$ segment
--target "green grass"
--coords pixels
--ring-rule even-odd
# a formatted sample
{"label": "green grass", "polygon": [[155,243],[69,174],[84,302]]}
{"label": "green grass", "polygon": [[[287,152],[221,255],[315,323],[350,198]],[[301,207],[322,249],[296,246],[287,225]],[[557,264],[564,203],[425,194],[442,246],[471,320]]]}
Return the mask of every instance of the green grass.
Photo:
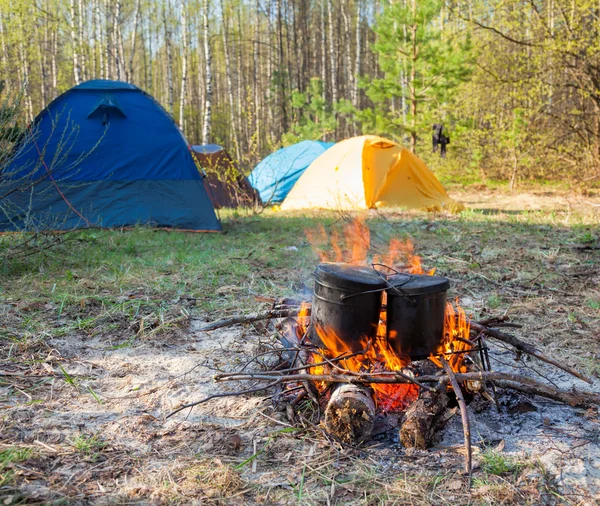
{"label": "green grass", "polygon": [[72,446],[80,453],[84,455],[92,458],[92,460],[96,460],[100,451],[105,448],[107,444],[97,435],[79,434],[73,438],[71,442]]}
{"label": "green grass", "polygon": [[495,475],[517,474],[528,465],[512,457],[493,450],[486,450],[481,456],[481,468],[486,474]]}
{"label": "green grass", "polygon": [[27,448],[12,447],[0,451],[0,487],[11,485],[14,481],[15,472],[14,469],[14,464],[26,461],[32,457],[33,453],[33,449]]}
{"label": "green grass", "polygon": [[[71,234],[70,241],[40,255],[0,262],[0,276],[4,281],[0,302],[26,301],[32,308],[20,313],[19,339],[29,339],[44,333],[58,337],[76,332],[92,336],[107,335],[107,348],[134,345],[142,336],[176,329],[179,321],[190,315],[214,316],[257,309],[255,295],[295,296],[304,284],[311,284],[311,274],[318,260],[303,232],[323,224],[327,230],[342,229],[344,221],[337,213],[291,214],[266,211],[260,215],[239,216],[232,212],[224,213],[224,234],[197,234],[157,231],[140,228],[130,231],[83,231]],[[500,296],[504,281],[529,277],[546,286],[562,280],[556,269],[545,269],[539,277],[539,263],[554,262],[565,254],[569,246],[585,246],[590,238],[590,218],[572,215],[567,226],[559,213],[536,212],[487,214],[480,210],[469,210],[456,216],[391,211],[384,213],[366,212],[371,230],[371,255],[385,250],[391,237],[410,236],[426,267],[437,267],[440,274],[462,277],[466,281],[481,279],[486,281],[490,292],[485,299],[492,311],[506,302]],[[498,260],[485,261],[478,254],[485,246],[500,251]],[[596,268],[598,258],[588,254],[588,269]],[[4,242],[15,239],[0,237],[0,256]],[[298,251],[287,250],[294,245]]]}

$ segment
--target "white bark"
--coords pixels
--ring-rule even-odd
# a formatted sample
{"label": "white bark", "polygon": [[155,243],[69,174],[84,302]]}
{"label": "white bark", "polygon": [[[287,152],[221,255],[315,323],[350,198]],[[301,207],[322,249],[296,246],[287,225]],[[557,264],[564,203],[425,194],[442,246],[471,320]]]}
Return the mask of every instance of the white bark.
{"label": "white bark", "polygon": [[70,22],[71,32],[71,40],[73,48],[73,66],[74,80],[76,85],[80,84],[81,80],[79,63],[79,59],[78,52],[79,46],[77,38],[76,22],[75,15],[75,5],[74,0],[70,0],[70,12],[71,18]]}
{"label": "white bark", "polygon": [[58,38],[57,29],[55,28],[52,32],[52,42],[51,61],[52,83],[53,92],[52,97],[56,97],[57,93],[57,85],[58,73],[56,56],[58,52]]}
{"label": "white bark", "polygon": [[164,29],[165,43],[167,55],[167,82],[168,110],[172,117],[174,114],[174,87],[173,83],[172,60],[171,35],[169,31],[165,7],[164,2],[162,12]]}
{"label": "white bark", "polygon": [[333,32],[332,0],[327,0],[328,15],[329,27],[329,48],[330,56],[331,78],[332,101],[333,103],[337,102],[338,95],[337,84],[336,54],[335,47],[335,42]]}
{"label": "white bark", "polygon": [[3,78],[7,77],[8,70],[7,59],[7,50],[5,34],[5,29],[3,12],[0,9],[0,38],[2,50],[2,72],[1,74]]}
{"label": "white bark", "polygon": [[187,66],[188,62],[187,57],[188,52],[187,47],[188,43],[187,38],[187,26],[186,7],[185,0],[181,0],[180,4],[182,13],[182,41],[183,45],[182,66],[181,86],[180,97],[179,125],[183,132],[184,129],[184,115],[186,92],[187,70]]}
{"label": "white bark", "polygon": [[[40,87],[40,95],[42,108],[46,108],[46,56],[47,52],[44,47],[44,42],[40,36],[38,24],[34,23],[35,36],[37,40],[38,46],[38,57],[36,58],[39,66],[39,73],[40,79],[39,83]],[[44,25],[47,27],[47,24]]]}
{"label": "white bark", "polygon": [[82,80],[86,80],[87,78],[86,57],[84,47],[85,34],[84,29],[84,12],[82,2],[82,0],[78,0],[78,30],[79,52],[81,60],[81,76]]}
{"label": "white bark", "polygon": [[228,98],[229,99],[230,123],[233,135],[233,141],[235,145],[237,159],[239,160],[240,156],[240,151],[235,107],[233,91],[233,86],[231,74],[231,61],[228,40],[228,17],[225,5],[224,0],[220,0],[223,25],[222,33],[223,37],[223,43],[225,59],[227,88]]}
{"label": "white bark", "polygon": [[358,90],[359,78],[361,71],[361,13],[362,4],[361,0],[357,0],[357,9],[356,32],[356,52],[355,61],[353,89],[352,97],[353,105],[357,108],[359,105],[359,92]]}
{"label": "white bark", "polygon": [[325,99],[326,92],[327,86],[327,80],[326,47],[326,41],[325,18],[325,10],[323,2],[327,0],[320,0],[321,14],[320,18],[321,24],[321,76],[323,92],[323,99]]}
{"label": "white bark", "polygon": [[136,45],[137,29],[139,20],[140,4],[140,0],[136,0],[134,10],[134,15],[132,31],[131,37],[130,52],[129,64],[127,80],[131,82],[133,79],[133,65]]}
{"label": "white bark", "polygon": [[113,31],[112,35],[113,51],[117,80],[121,81],[124,77],[121,72],[122,68],[122,64],[120,51],[119,44],[119,20],[121,12],[121,0],[116,0],[115,9],[113,15]]}
{"label": "white bark", "polygon": [[212,103],[212,54],[210,45],[209,34],[208,4],[208,0],[203,0],[203,23],[204,45],[205,67],[205,84],[206,90],[204,118],[202,132],[202,143],[206,144],[210,143]]}
{"label": "white bark", "polygon": [[91,44],[92,48],[91,52],[92,56],[91,71],[91,77],[95,79],[98,74],[97,69],[97,51],[98,47],[97,28],[99,24],[98,5],[98,0],[92,0],[92,15],[91,38]]}

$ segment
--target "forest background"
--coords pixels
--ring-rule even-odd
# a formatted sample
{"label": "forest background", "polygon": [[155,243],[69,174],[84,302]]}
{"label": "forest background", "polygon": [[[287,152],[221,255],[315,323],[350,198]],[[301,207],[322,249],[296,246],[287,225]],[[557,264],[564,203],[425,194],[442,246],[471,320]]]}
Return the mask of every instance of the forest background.
{"label": "forest background", "polygon": [[[600,2],[588,0],[155,0],[0,0],[0,77],[5,95],[22,90],[21,128],[58,95],[84,80],[99,78],[132,82],[154,96],[179,124],[191,143],[218,143],[224,145],[246,171],[278,147],[304,139],[335,141],[354,135],[379,134],[411,147],[445,179],[467,184],[502,181],[512,186],[525,180],[568,181],[586,187],[600,184]],[[431,153],[431,124],[443,123],[452,141],[445,161]]]}

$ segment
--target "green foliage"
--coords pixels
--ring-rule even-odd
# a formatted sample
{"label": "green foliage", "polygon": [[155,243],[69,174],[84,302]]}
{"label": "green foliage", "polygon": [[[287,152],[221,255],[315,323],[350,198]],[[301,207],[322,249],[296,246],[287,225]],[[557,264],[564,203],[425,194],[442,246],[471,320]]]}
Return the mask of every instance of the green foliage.
{"label": "green foliage", "polygon": [[285,134],[282,139],[282,144],[285,146],[304,140],[322,140],[325,136],[333,134],[336,130],[338,123],[333,110],[327,103],[323,97],[323,84],[320,78],[311,78],[306,94],[296,91],[292,94],[291,105],[294,112],[294,122],[290,131]]}
{"label": "green foliage", "polygon": [[450,120],[454,97],[459,86],[469,77],[472,67],[471,45],[469,36],[444,26],[443,2],[439,0],[414,1],[404,4],[398,2],[386,4],[374,27],[378,40],[372,47],[378,57],[383,77],[364,77],[360,83],[374,106],[355,112],[355,117],[362,124],[363,130],[405,140],[409,137],[414,148],[421,137],[429,138],[432,123]]}
{"label": "green foliage", "polygon": [[503,454],[494,450],[487,450],[481,456],[481,467],[484,472],[488,474],[494,475],[515,474],[521,471],[527,465],[509,456]]}

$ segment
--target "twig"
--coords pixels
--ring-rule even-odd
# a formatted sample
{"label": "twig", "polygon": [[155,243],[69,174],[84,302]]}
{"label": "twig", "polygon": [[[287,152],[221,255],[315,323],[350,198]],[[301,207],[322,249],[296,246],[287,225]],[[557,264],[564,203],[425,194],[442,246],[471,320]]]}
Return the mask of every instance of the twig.
{"label": "twig", "polygon": [[[505,387],[544,397],[576,407],[588,407],[600,405],[600,394],[586,391],[561,390],[524,376],[500,372],[472,372],[468,373],[454,373],[458,382],[471,381],[496,381],[497,386],[501,386],[499,382],[502,381]],[[278,376],[266,372],[264,373],[249,373],[243,376],[227,377],[219,377],[219,381],[276,380],[273,384],[295,382],[304,380],[321,381],[333,383],[380,384],[402,384],[411,383],[408,379],[400,377],[394,372],[368,373],[362,373],[358,375],[308,374],[294,374],[286,376]],[[441,382],[447,384],[451,379],[447,376],[426,375],[419,377],[419,383],[436,383]]]}
{"label": "twig", "polygon": [[470,422],[468,416],[467,407],[462,390],[457,380],[454,372],[444,357],[441,355],[440,360],[444,369],[448,376],[453,389],[456,395],[460,410],[464,436],[464,442],[466,453],[466,460],[465,467],[468,474],[468,485],[470,490],[471,485],[472,463],[472,456],[471,437]]}
{"label": "twig", "polygon": [[253,393],[260,391],[265,390],[280,383],[280,381],[276,381],[269,384],[254,388],[243,391],[231,392],[224,393],[218,394],[214,394],[208,397],[202,399],[198,401],[187,404],[177,409],[166,416],[167,419],[181,411],[185,409],[194,407],[195,406],[206,402],[215,398],[219,398],[224,397],[241,395]]}
{"label": "twig", "polygon": [[253,313],[246,315],[238,315],[233,317],[215,321],[202,326],[196,330],[203,331],[210,331],[237,324],[248,323],[275,318],[283,318],[293,316],[298,316],[300,309],[282,309],[280,310],[273,310],[257,313]]}
{"label": "twig", "polygon": [[518,350],[526,353],[537,358],[542,361],[552,365],[592,385],[592,380],[574,369],[544,354],[532,345],[521,340],[516,337],[498,330],[492,329],[480,324],[480,323],[471,321],[470,323],[471,329],[477,332],[486,334],[491,337],[511,345]]}

